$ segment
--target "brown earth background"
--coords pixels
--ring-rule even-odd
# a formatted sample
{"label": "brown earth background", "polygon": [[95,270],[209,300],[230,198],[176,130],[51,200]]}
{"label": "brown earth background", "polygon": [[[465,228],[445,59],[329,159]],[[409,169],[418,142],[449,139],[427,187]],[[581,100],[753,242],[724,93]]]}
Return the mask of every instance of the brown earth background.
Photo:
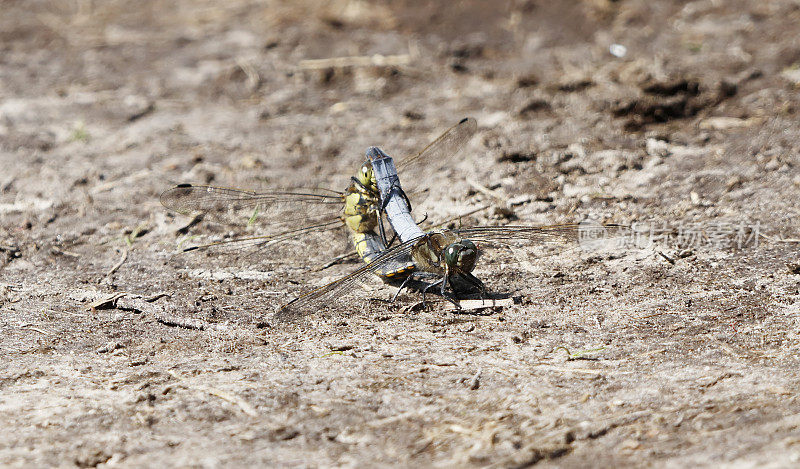
{"label": "brown earth background", "polygon": [[[0,8],[0,465],[15,467],[279,466],[562,467],[679,466],[789,467],[800,463],[798,216],[800,212],[800,4],[797,0],[659,1],[638,0],[394,2],[334,1],[3,1]],[[515,248],[516,263],[488,254],[475,272],[492,291],[519,298],[513,305],[458,313],[439,300],[420,308],[418,292],[403,293],[392,305],[377,301],[397,291],[375,279],[339,303],[291,324],[272,321],[274,309],[307,289],[357,269],[354,259],[319,268],[350,249],[344,229],[307,238],[254,256],[215,252],[179,253],[184,244],[222,235],[218,228],[171,214],[159,204],[159,193],[178,182],[260,188],[317,186],[344,189],[371,144],[397,155],[411,154],[465,115],[476,117],[480,129],[458,157],[440,167],[418,168],[400,177],[415,187],[415,211],[430,225],[486,207],[449,225],[574,223],[588,217],[615,223],[652,222],[703,227],[701,242],[596,253],[572,249],[541,258],[533,245]],[[744,248],[713,244],[711,232],[726,224],[759,228]]]}

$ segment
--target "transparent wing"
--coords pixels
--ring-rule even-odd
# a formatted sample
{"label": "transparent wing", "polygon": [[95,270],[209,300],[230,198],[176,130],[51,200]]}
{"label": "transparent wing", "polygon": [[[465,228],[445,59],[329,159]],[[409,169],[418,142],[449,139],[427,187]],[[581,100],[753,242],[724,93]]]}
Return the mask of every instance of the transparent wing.
{"label": "transparent wing", "polygon": [[211,243],[190,247],[184,250],[212,248],[247,256],[281,242],[307,237],[315,233],[323,233],[342,226],[340,217],[344,204],[343,194],[323,189],[296,191],[268,191],[262,192],[202,185],[182,184],[163,192],[160,199],[163,206],[171,210],[187,216],[202,216],[210,221],[240,228],[251,227],[250,236],[242,236],[242,232],[236,233],[225,232],[224,236],[231,238]]}
{"label": "transparent wing", "polygon": [[540,242],[568,242],[576,240],[579,233],[579,224],[562,224],[560,225],[532,226],[517,225],[495,226],[483,226],[462,228],[453,230],[460,237],[472,240],[472,241],[495,242],[520,240]]}
{"label": "transparent wing", "polygon": [[338,215],[344,205],[344,194],[324,189],[315,189],[295,191],[270,191],[258,192],[240,189],[188,184],[181,184],[166,191],[160,197],[161,203],[167,208],[181,214],[189,216],[202,215],[206,218],[220,223],[243,226],[253,225],[257,222],[262,226],[278,226],[290,224],[307,225],[303,221],[328,218],[333,214]]}
{"label": "transparent wing", "polygon": [[[549,243],[561,243],[566,244],[591,240],[604,239],[603,234],[612,240],[624,233],[627,227],[623,225],[612,225],[561,224],[563,225],[533,226],[486,226],[472,227],[453,230],[438,230],[442,232],[450,232],[462,239],[469,239],[478,243],[499,246],[507,246],[521,243],[539,245]],[[353,292],[355,286],[366,278],[379,271],[387,264],[394,261],[404,261],[410,258],[413,249],[422,238],[416,238],[385,251],[378,258],[346,276],[315,289],[311,290],[283,306],[275,316],[280,320],[291,319],[316,310],[344,297]]]}
{"label": "transparent wing", "polygon": [[460,148],[473,136],[477,129],[477,121],[473,118],[464,118],[455,125],[450,128],[419,152],[417,154],[406,157],[396,165],[398,169],[405,169],[417,163],[425,161],[435,163],[438,167],[445,160],[450,158],[457,153]]}
{"label": "transparent wing", "polygon": [[406,242],[384,251],[379,257],[349,274],[325,285],[307,292],[296,298],[280,308],[276,315],[278,320],[288,320],[316,310],[342,298],[355,291],[355,286],[367,278],[381,271],[392,262],[404,262],[410,259],[411,251],[420,238]]}
{"label": "transparent wing", "polygon": [[608,242],[611,248],[630,228],[624,225],[611,224],[579,223],[577,224],[564,224],[537,226],[511,225],[501,226],[481,226],[456,229],[452,231],[460,237],[479,243],[502,245],[532,244],[537,245],[553,243],[564,244],[572,244],[577,243],[588,248],[599,248],[603,242]]}
{"label": "transparent wing", "polygon": [[293,240],[307,236],[318,235],[342,227],[342,222],[338,217],[329,221],[320,223],[297,229],[292,229],[269,235],[265,235],[237,237],[209,243],[187,247],[182,250],[185,252],[203,249],[216,249],[222,251],[228,251],[245,256],[251,255],[257,252],[279,243]]}
{"label": "transparent wing", "polygon": [[528,271],[538,271],[543,265],[538,261],[561,255],[568,251],[575,252],[579,247],[581,252],[592,252],[620,247],[624,244],[620,234],[626,233],[626,227],[619,225],[606,225],[581,223],[535,226],[480,226],[452,230],[459,238],[472,240],[479,249],[480,256],[476,268],[483,271],[492,266],[498,266],[502,269],[512,266]]}

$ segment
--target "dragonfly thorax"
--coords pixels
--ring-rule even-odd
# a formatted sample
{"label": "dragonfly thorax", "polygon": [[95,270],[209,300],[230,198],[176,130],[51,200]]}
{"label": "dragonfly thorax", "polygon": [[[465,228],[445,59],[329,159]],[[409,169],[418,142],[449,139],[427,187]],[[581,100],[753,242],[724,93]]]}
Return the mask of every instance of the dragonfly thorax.
{"label": "dragonfly thorax", "polygon": [[462,239],[449,230],[430,232],[418,240],[411,249],[412,258],[420,270],[440,274],[462,272],[467,273],[473,271],[478,255],[478,250],[474,243],[466,239]]}
{"label": "dragonfly thorax", "polygon": [[352,182],[345,193],[345,206],[343,212],[342,218],[346,225],[353,231],[359,233],[365,233],[373,230],[377,225],[377,213],[379,201],[378,195],[369,191],[359,184]]}

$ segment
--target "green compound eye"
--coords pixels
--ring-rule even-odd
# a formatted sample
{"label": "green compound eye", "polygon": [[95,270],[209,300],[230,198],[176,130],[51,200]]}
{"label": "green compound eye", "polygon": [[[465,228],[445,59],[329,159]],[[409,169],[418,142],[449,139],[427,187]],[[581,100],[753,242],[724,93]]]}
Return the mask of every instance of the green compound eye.
{"label": "green compound eye", "polygon": [[474,243],[465,239],[452,244],[446,247],[443,253],[444,259],[449,268],[464,272],[471,272],[475,265],[478,255],[477,248]]}
{"label": "green compound eye", "polygon": [[458,268],[463,271],[467,272],[471,272],[474,268],[478,255],[478,251],[476,245],[468,240],[462,240],[461,243],[462,247],[458,255]]}
{"label": "green compound eye", "polygon": [[466,250],[477,251],[477,248],[475,244],[471,241],[467,239],[463,239],[460,243]]}
{"label": "green compound eye", "polygon": [[446,264],[451,267],[455,267],[457,266],[460,249],[459,243],[453,243],[446,248],[444,252],[444,259]]}

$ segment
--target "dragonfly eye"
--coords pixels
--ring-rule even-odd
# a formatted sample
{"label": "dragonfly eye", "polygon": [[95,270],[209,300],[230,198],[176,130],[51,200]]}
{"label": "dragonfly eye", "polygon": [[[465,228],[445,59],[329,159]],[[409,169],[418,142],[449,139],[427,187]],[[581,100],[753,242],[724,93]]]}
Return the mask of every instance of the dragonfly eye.
{"label": "dragonfly eye", "polygon": [[449,245],[445,248],[444,255],[444,259],[446,264],[450,267],[457,267],[458,258],[459,250],[459,243],[454,243]]}
{"label": "dragonfly eye", "polygon": [[365,162],[362,166],[359,172],[358,179],[361,184],[365,187],[369,189],[373,189],[376,185],[372,167],[370,162]]}
{"label": "dragonfly eye", "polygon": [[462,247],[458,256],[458,265],[459,269],[465,272],[471,272],[474,268],[478,255],[478,250],[474,243],[465,239],[460,242]]}
{"label": "dragonfly eye", "polygon": [[470,240],[462,240],[461,241],[451,244],[444,250],[444,259],[446,264],[451,268],[457,269],[464,272],[470,272],[473,270],[477,257],[477,248]]}

